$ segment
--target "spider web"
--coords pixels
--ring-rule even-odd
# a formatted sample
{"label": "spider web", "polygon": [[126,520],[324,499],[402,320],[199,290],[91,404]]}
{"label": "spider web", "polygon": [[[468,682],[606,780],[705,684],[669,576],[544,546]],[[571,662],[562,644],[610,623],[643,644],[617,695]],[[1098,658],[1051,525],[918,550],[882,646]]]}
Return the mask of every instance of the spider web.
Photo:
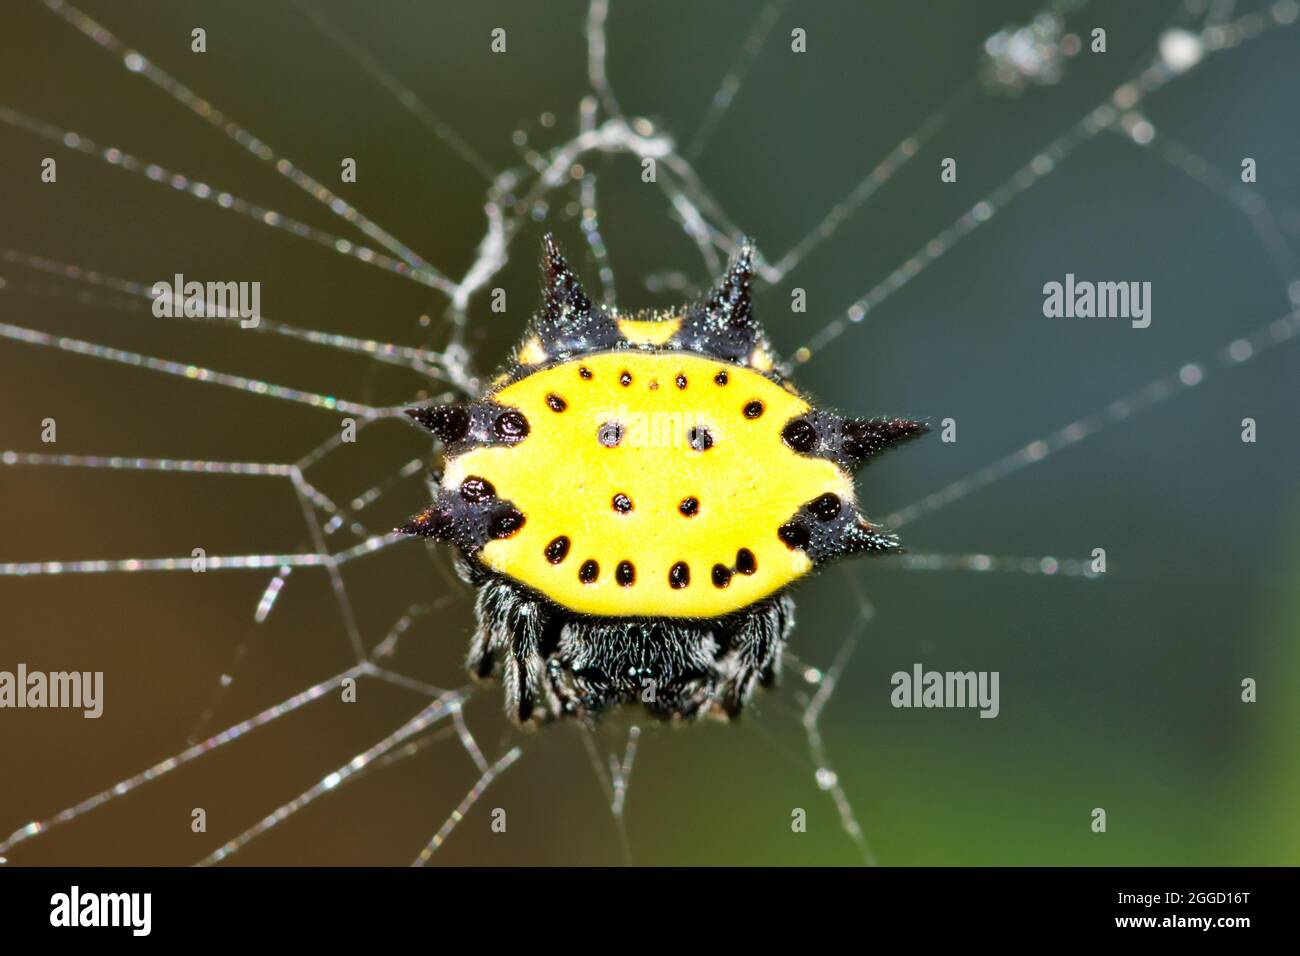
{"label": "spider web", "polygon": [[[352,70],[458,161],[462,180],[482,180],[482,232],[453,243],[474,250],[463,269],[441,268],[275,147],[274,130],[254,131],[115,33],[110,13],[96,19],[64,0],[40,0],[71,42],[99,50],[151,88],[132,101],[169,104],[173,115],[258,164],[267,190],[277,178],[300,192],[272,207],[107,140],[25,112],[21,103],[0,104],[0,122],[57,155],[74,154],[160,193],[156,203],[197,203],[301,242],[323,260],[358,263],[420,289],[431,301],[407,345],[306,326],[273,313],[252,330],[210,328],[221,320],[152,319],[150,282],[21,248],[0,248],[4,292],[124,321],[177,326],[167,346],[224,334],[283,341],[284,356],[314,348],[366,363],[370,398],[343,397],[224,370],[235,362],[201,364],[121,346],[28,322],[0,321],[0,335],[14,351],[35,347],[73,363],[89,361],[256,397],[258,407],[298,406],[331,420],[352,417],[360,437],[406,431],[402,410],[415,402],[476,394],[496,353],[472,315],[517,259],[531,265],[536,228],[559,219],[578,227],[599,295],[607,304],[639,298],[630,275],[616,277],[601,215],[610,211],[607,156],[656,161],[658,212],[697,252],[698,268],[645,277],[645,290],[681,297],[718,272],[744,232],[698,172],[750,78],[761,73],[797,8],[781,0],[751,10],[700,121],[684,134],[625,111],[609,78],[610,57],[635,41],[609,29],[610,4],[593,0],[584,15],[585,90],[512,137],[519,158],[505,167],[489,161],[331,14],[304,0],[290,0],[313,43],[330,43]],[[16,829],[0,842],[0,858],[36,863],[51,831],[88,827],[116,807],[203,763],[225,760],[223,775],[246,775],[225,755],[337,699],[348,681],[392,695],[390,730],[317,770],[311,785],[276,796],[253,794],[263,808],[253,820],[203,837],[202,865],[247,858],[250,846],[383,770],[428,759],[446,802],[411,861],[431,862],[493,786],[536,750],[540,761],[556,760],[559,748],[580,752],[599,783],[625,861],[638,859],[624,822],[640,753],[670,751],[678,741],[624,717],[597,728],[523,736],[500,726],[495,691],[464,686],[449,667],[445,687],[412,660],[411,643],[433,635],[444,647],[463,642],[469,595],[453,580],[441,551],[388,532],[393,514],[408,511],[430,462],[425,450],[403,456],[401,439],[375,441],[394,461],[374,483],[349,488],[337,475],[348,445],[337,428],[284,461],[218,460],[113,453],[78,435],[76,453],[37,451],[19,443],[0,454],[5,471],[103,473],[143,483],[151,476],[275,482],[294,504],[300,543],[277,549],[207,553],[206,571],[258,575],[260,591],[187,746]],[[809,323],[805,342],[790,350],[789,371],[807,365],[856,328],[1025,194],[1063,176],[1067,159],[1095,138],[1115,137],[1169,165],[1243,216],[1275,270],[1286,304],[1198,356],[1182,357],[1157,378],[1055,427],[882,517],[894,529],[941,510],[1179,397],[1293,339],[1300,326],[1294,304],[1300,297],[1284,216],[1187,145],[1165,135],[1143,112],[1152,96],[1221,58],[1296,21],[1296,3],[1281,0],[1251,9],[1187,0],[1153,37],[1129,74],[1056,136],[1007,166],[980,196],[836,315]],[[1055,2],[1019,26],[991,26],[980,71],[861,176],[810,229],[766,241],[759,275],[768,286],[786,288],[795,274],[915,164],[958,117],[995,100],[1067,85],[1079,57],[1079,2]],[[854,569],[840,573],[851,598],[851,620],[820,666],[790,654],[785,688],[767,696],[745,728],[824,794],[858,860],[876,862],[851,795],[842,784],[821,726],[874,612]],[[324,665],[343,653],[344,664],[230,723],[231,696],[246,679],[287,595],[318,580],[344,649],[318,652]],[[135,557],[63,556],[56,560],[4,560],[0,577],[64,581],[63,601],[89,576],[147,578],[151,590],[193,570],[193,554],[182,549]],[[1084,558],[916,551],[873,563],[873,569],[1094,578]],[[397,587],[375,608],[374,563],[421,567],[420,582],[445,581],[445,593],[400,607]],[[448,780],[456,754],[470,777],[462,790]],[[575,116],[572,135],[562,134],[565,113]],[[295,746],[283,733],[270,748]]]}

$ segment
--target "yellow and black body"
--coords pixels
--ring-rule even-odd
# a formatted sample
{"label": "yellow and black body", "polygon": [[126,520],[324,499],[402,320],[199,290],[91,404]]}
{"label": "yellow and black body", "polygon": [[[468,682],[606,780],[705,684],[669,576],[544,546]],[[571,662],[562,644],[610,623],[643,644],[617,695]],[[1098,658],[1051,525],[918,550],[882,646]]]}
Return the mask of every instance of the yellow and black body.
{"label": "yellow and black body", "polygon": [[444,459],[435,502],[401,531],[447,540],[461,551],[463,576],[481,589],[469,669],[478,676],[505,679],[508,711],[520,723],[570,715],[593,716],[614,703],[640,701],[659,716],[736,715],[758,683],[771,684],[794,616],[788,588],[820,565],[847,553],[896,551],[897,538],[870,524],[857,505],[852,472],[877,451],[925,432],[924,424],[906,419],[847,419],[814,407],[779,372],[770,344],[751,314],[752,248],[744,243],[719,284],[703,301],[668,314],[625,317],[592,303],[548,235],[542,264],[542,305],[512,361],[483,396],[469,403],[413,409],[410,416],[441,440]]}

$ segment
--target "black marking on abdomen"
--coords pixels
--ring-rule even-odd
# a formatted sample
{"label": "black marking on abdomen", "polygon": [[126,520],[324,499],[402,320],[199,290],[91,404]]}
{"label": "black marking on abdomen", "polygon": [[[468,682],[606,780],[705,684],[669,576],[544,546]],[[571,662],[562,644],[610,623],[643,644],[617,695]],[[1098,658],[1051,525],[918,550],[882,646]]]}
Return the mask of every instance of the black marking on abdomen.
{"label": "black marking on abdomen", "polygon": [[623,560],[616,566],[615,578],[618,584],[623,587],[629,587],[633,585],[635,581],[635,568],[631,561]]}
{"label": "black marking on abdomen", "polygon": [[816,409],[811,409],[801,415],[790,419],[782,429],[782,439],[788,447],[800,454],[834,461],[844,471],[852,472],[876,455],[893,446],[924,434],[929,430],[924,422],[900,418],[846,419],[832,413]]}
{"label": "black marking on abdomen", "polygon": [[405,412],[413,421],[431,432],[442,441],[447,457],[454,457],[476,447],[517,444],[527,437],[531,429],[526,416],[516,409],[501,405],[488,399],[464,405],[452,404],[409,409]]}
{"label": "black marking on abdomen", "polygon": [[497,497],[491,483],[477,476],[469,476],[456,488],[440,489],[433,504],[419,515],[396,530],[402,533],[453,541],[468,555],[474,555],[491,540],[511,537],[525,524],[526,516],[513,502]]}
{"label": "black marking on abdomen", "polygon": [[[814,563],[821,563],[843,555],[861,552],[882,553],[899,551],[899,544],[896,536],[870,524],[851,507],[845,507],[842,499],[830,492],[806,503],[788,520],[775,529],[777,536],[790,550],[803,550]],[[737,553],[737,569],[745,573],[740,567],[741,554]]]}
{"label": "black marking on abdomen", "polygon": [[546,547],[544,552],[545,556],[549,563],[554,564],[559,564],[567,557],[570,547],[570,539],[566,536],[562,535],[553,539]]}

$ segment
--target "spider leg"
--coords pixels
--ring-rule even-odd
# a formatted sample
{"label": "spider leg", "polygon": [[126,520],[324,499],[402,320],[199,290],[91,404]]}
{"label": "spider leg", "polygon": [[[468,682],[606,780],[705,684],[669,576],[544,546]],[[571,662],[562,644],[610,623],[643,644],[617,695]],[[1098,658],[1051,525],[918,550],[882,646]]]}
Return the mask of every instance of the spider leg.
{"label": "spider leg", "polygon": [[504,685],[506,714],[518,724],[539,723],[574,714],[592,720],[614,705],[640,702],[657,718],[688,719],[705,714],[734,720],[759,686],[770,687],[779,675],[782,648],[793,626],[793,602],[784,595],[751,608],[721,626],[699,622],[655,622],[575,618],[555,610],[525,590],[496,575],[484,575],[475,607],[480,625],[472,639],[466,666],[479,679],[500,679]]}
{"label": "spider leg", "polygon": [[472,638],[468,654],[466,666],[471,675],[479,679],[488,679],[499,675],[509,636],[506,627],[508,619],[508,605],[512,596],[496,582],[490,580],[482,584],[476,598],[476,615],[479,625]]}
{"label": "spider leg", "polygon": [[546,720],[558,715],[560,708],[559,701],[551,690],[541,649],[547,614],[539,603],[529,598],[515,604],[512,636],[504,669],[507,714],[519,723],[525,723],[531,719]]}
{"label": "spider leg", "polygon": [[731,633],[728,650],[718,659],[718,669],[721,678],[714,694],[714,702],[728,718],[735,718],[749,700],[756,685],[771,687],[779,673],[782,648],[794,624],[794,604],[788,596],[782,596],[754,607],[737,621]]}
{"label": "spider leg", "polygon": [[505,685],[505,707],[507,715],[518,723],[550,719],[560,714],[560,701],[548,676],[542,650],[549,623],[549,614],[539,601],[502,580],[490,577],[482,586],[476,604],[479,627],[472,640],[466,666],[470,673],[480,679],[499,677]]}

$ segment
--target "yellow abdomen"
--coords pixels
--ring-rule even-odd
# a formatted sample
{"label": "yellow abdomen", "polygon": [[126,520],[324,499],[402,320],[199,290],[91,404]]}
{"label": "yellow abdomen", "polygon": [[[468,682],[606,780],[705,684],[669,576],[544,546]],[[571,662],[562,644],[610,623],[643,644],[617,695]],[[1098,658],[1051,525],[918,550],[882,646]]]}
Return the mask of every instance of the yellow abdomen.
{"label": "yellow abdomen", "polygon": [[442,484],[450,490],[472,476],[486,480],[524,515],[524,524],[508,537],[489,541],[478,556],[485,565],[536,590],[565,608],[592,615],[712,618],[748,606],[804,575],[813,566],[806,553],[779,540],[776,530],[807,502],[828,491],[851,503],[854,492],[850,476],[829,460],[796,454],[781,441],[784,423],[809,409],[806,401],[753,370],[690,353],[623,350],[586,355],[530,374],[492,396],[493,402],[519,410],[531,425],[527,438],[515,445],[474,448],[448,461]]}

